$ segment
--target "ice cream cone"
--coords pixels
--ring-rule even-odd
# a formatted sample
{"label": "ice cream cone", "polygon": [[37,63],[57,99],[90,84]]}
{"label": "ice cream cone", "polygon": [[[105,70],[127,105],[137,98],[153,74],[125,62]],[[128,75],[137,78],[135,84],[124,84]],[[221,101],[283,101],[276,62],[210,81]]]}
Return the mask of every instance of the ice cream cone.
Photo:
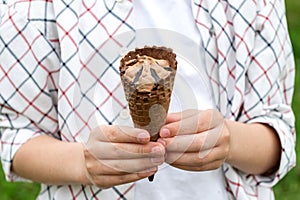
{"label": "ice cream cone", "polygon": [[[120,74],[125,93],[129,106],[130,113],[135,127],[145,129],[150,133],[151,141],[156,141],[159,136],[159,129],[165,124],[174,82],[177,66],[176,55],[171,49],[163,47],[146,47],[142,48],[138,48],[133,51],[131,51],[121,59],[120,68]],[[131,72],[126,71],[132,67]]]}

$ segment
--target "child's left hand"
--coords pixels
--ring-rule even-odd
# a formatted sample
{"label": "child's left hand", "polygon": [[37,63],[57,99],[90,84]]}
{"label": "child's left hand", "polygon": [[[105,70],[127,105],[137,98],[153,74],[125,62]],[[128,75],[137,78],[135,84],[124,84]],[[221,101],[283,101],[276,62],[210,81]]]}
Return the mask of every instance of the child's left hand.
{"label": "child's left hand", "polygon": [[218,110],[207,110],[203,111],[197,110],[187,110],[179,113],[173,113],[168,115],[166,124],[161,128],[160,133],[161,137],[158,142],[162,143],[166,148],[166,162],[173,166],[184,170],[195,171],[200,171],[213,170],[219,168],[224,162],[229,155],[230,143],[230,134],[224,118]]}

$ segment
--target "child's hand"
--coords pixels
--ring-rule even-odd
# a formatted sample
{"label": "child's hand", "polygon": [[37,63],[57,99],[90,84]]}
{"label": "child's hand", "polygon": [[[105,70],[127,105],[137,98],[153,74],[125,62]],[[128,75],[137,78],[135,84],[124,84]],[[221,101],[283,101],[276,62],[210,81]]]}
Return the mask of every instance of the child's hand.
{"label": "child's hand", "polygon": [[161,128],[159,142],[166,146],[166,162],[170,163],[173,166],[182,169],[192,171],[200,171],[218,169],[228,157],[230,144],[230,135],[227,126],[223,117],[217,110],[208,110],[204,111],[194,110],[187,110],[181,113],[168,114],[166,125]]}
{"label": "child's hand", "polygon": [[91,183],[101,188],[108,188],[117,185],[135,181],[149,176],[153,174],[157,171],[157,167],[164,162],[165,158],[164,157],[165,151],[164,146],[158,143],[150,142],[150,135],[144,130],[127,127],[109,126],[100,126],[91,132],[91,134],[86,146],[84,153],[86,164],[88,178]]}

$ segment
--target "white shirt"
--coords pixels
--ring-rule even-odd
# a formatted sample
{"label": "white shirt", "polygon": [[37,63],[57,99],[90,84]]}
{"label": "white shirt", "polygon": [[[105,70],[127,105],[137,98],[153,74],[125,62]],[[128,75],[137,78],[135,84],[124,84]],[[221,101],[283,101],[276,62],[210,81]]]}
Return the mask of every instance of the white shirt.
{"label": "white shirt", "polygon": [[[159,0],[151,0],[149,1],[134,1],[134,19],[137,35],[137,46],[152,45],[172,47],[177,55],[178,67],[173,91],[171,99],[170,108],[169,112],[181,111],[187,109],[202,109],[215,108],[215,106],[207,75],[205,69],[203,51],[201,43],[201,36],[194,22],[191,8],[192,0],[184,0],[180,1],[176,0],[163,1]],[[224,185],[225,185],[223,170],[219,169],[213,171],[201,172],[191,172],[178,169],[166,164],[160,166],[152,183],[145,179],[136,183],[135,195],[135,199],[152,200],[158,200],[171,199],[173,200],[185,198],[190,200],[202,198],[206,200],[224,200],[228,198]],[[183,11],[178,14],[178,10]]]}

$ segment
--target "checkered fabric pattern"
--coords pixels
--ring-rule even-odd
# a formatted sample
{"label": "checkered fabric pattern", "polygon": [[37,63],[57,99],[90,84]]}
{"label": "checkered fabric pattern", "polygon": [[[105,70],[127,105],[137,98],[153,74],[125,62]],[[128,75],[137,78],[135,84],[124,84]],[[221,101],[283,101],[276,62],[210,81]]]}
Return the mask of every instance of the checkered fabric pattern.
{"label": "checkered fabric pattern", "polygon": [[[41,0],[3,1],[0,7],[1,22],[0,33],[0,95],[1,159],[7,179],[12,181],[21,179],[10,171],[12,159],[18,148],[30,138],[43,134],[47,134],[62,140],[72,142],[83,142],[87,140],[89,131],[98,124],[116,124],[120,114],[127,105],[122,94],[118,72],[118,62],[123,49],[132,45],[135,37],[132,15],[133,7],[132,0],[114,1],[115,0],[89,1],[63,0],[59,1]],[[269,124],[277,131],[282,145],[282,153],[280,167],[276,173],[267,177],[244,174],[227,164],[223,166],[226,179],[226,188],[231,199],[273,199],[272,187],[295,165],[295,141],[294,116],[290,106],[293,92],[294,68],[292,49],[288,34],[283,0],[256,1],[234,0],[221,1],[217,0],[193,0],[193,11],[196,24],[201,34],[205,50],[206,65],[218,109],[229,119],[250,123],[257,122]],[[43,185],[39,199],[133,199],[134,184],[127,184],[104,190],[95,187],[74,185],[64,186]],[[112,52],[113,48],[121,51]]]}

